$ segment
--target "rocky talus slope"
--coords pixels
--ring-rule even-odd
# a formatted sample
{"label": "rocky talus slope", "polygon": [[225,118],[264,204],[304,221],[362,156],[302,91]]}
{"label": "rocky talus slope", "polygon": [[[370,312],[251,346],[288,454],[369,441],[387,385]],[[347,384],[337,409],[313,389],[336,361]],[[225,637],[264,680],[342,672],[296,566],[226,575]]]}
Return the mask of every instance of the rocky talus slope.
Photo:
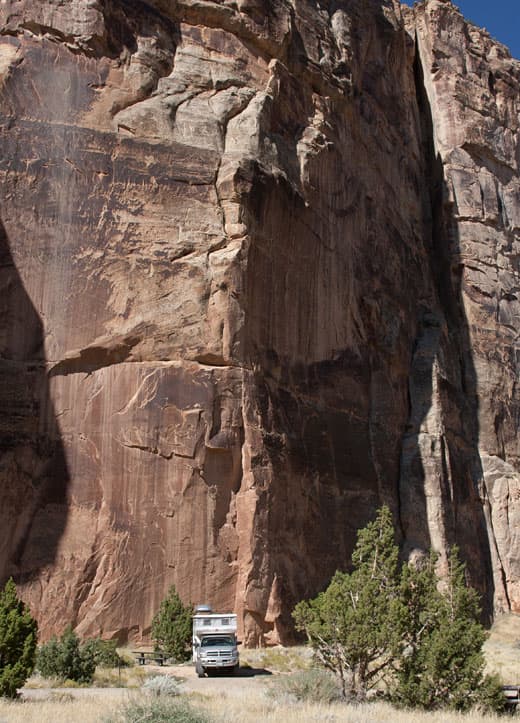
{"label": "rocky talus slope", "polygon": [[393,0],[3,0],[0,17],[0,578],[13,574],[47,636],[72,621],[80,633],[135,639],[148,634],[151,617],[172,583],[186,600],[238,611],[245,643],[288,641],[291,635],[290,612],[295,601],[319,591],[337,567],[347,566],[357,530],[386,502],[394,512],[404,553],[411,556],[434,545],[444,562],[447,546],[457,542],[488,612],[520,608],[519,326],[520,322],[520,63],[484,31],[468,24],[449,0],[427,0],[410,9]]}

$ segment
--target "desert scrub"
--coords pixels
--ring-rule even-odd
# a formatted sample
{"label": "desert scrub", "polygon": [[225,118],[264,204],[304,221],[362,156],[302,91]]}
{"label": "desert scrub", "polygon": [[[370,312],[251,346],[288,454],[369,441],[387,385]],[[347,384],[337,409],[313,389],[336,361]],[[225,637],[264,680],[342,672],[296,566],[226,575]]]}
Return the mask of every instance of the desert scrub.
{"label": "desert scrub", "polygon": [[279,672],[288,672],[308,669],[311,665],[313,653],[311,648],[304,646],[285,647],[279,646],[268,648],[243,650],[241,653],[241,667],[261,668]]}
{"label": "desert scrub", "polygon": [[177,696],[180,692],[177,681],[171,676],[167,675],[158,675],[147,678],[143,685],[143,689],[156,696]]}
{"label": "desert scrub", "polygon": [[168,697],[155,697],[147,699],[130,701],[126,704],[115,714],[103,719],[103,723],[212,723],[212,719],[208,715],[197,710],[185,700]]}
{"label": "desert scrub", "polygon": [[135,667],[117,668],[106,668],[98,667],[95,672],[93,680],[94,687],[113,688],[140,688],[148,676],[147,671],[143,670],[143,666],[133,666]]}
{"label": "desert scrub", "polygon": [[331,704],[341,699],[341,692],[334,676],[328,672],[317,668],[311,669],[294,673],[280,678],[274,683],[270,690],[270,696],[278,700],[288,702],[299,702],[323,704]]}

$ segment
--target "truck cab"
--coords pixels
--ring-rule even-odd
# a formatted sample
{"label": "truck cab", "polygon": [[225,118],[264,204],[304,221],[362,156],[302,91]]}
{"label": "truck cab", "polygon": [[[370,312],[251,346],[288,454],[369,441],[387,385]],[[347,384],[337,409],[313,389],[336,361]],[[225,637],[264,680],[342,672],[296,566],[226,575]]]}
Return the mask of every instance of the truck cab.
{"label": "truck cab", "polygon": [[208,606],[198,606],[193,617],[193,659],[198,677],[209,675],[218,670],[233,673],[239,666],[239,660],[237,636],[237,615],[230,613],[213,613]]}

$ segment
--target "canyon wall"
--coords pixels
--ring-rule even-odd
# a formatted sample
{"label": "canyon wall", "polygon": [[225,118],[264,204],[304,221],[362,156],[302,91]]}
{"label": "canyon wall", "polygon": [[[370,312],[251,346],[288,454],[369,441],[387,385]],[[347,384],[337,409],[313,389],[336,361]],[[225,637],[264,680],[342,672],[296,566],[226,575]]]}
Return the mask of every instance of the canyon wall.
{"label": "canyon wall", "polygon": [[392,507],[404,555],[436,547],[444,564],[447,547],[457,542],[488,614],[520,607],[518,423],[520,203],[520,64],[484,31],[469,24],[448,0],[428,0],[410,9],[395,1],[231,0],[44,0],[8,0],[0,5],[0,521],[0,578],[12,574],[47,636],[71,622],[81,634],[134,639],[148,636],[152,615],[172,583],[185,600],[237,611],[246,644],[290,641],[293,603],[320,590],[337,568],[347,569],[356,534],[383,502]]}

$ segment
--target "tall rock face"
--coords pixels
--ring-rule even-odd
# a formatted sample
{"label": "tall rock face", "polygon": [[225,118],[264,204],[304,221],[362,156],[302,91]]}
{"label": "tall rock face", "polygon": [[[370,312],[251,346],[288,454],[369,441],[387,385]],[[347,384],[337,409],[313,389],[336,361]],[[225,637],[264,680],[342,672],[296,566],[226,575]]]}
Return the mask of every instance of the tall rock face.
{"label": "tall rock face", "polygon": [[289,641],[291,606],[322,588],[336,569],[348,567],[356,533],[384,502],[392,508],[406,556],[435,547],[444,562],[447,548],[457,542],[488,612],[511,608],[520,612],[520,493],[519,428],[520,64],[483,31],[469,25],[448,0],[429,0],[410,9],[390,0],[223,0],[70,0],[8,0],[0,5],[0,425],[0,577],[13,575],[47,635],[70,622],[83,634],[137,638],[148,635],[152,615],[172,583],[185,599],[237,611],[246,644]]}
{"label": "tall rock face", "polygon": [[[442,549],[446,542],[457,538],[475,567],[479,564],[474,530],[468,522],[467,510],[474,500],[480,502],[491,571],[490,580],[495,608],[520,610],[520,593],[518,545],[520,487],[519,482],[519,390],[520,268],[518,260],[520,233],[520,62],[512,60],[507,49],[493,41],[486,32],[468,24],[449,2],[436,1],[419,6],[408,16],[410,30],[416,34],[418,65],[421,71],[422,103],[427,107],[432,136],[434,192],[434,241],[439,243],[440,299],[446,328],[436,350],[433,382],[440,408],[433,404],[420,430],[425,446],[442,444],[442,454],[433,454],[438,472],[426,482],[431,510],[428,514],[435,530],[434,545]],[[442,520],[436,514],[437,509],[443,509]]]}

